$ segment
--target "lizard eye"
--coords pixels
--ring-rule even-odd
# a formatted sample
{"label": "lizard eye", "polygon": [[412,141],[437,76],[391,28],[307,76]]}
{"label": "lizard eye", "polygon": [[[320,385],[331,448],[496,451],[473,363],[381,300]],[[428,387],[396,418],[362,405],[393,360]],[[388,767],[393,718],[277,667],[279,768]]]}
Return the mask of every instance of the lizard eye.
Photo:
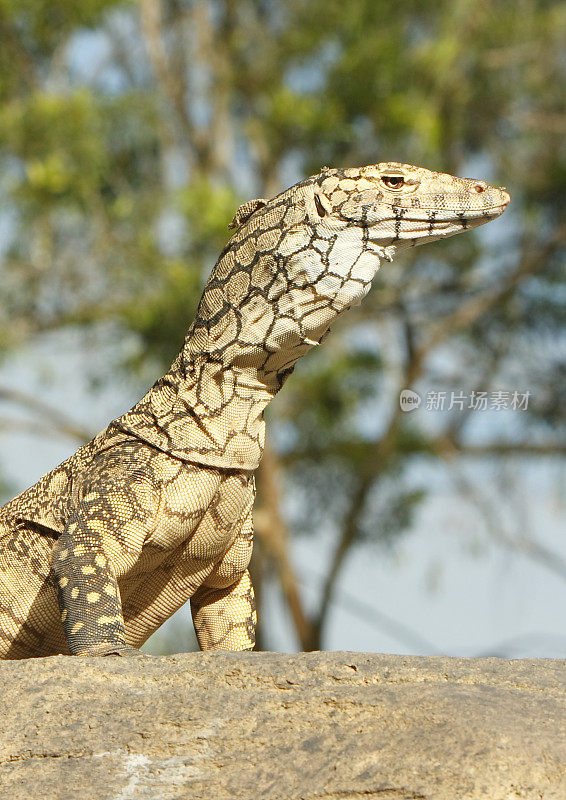
{"label": "lizard eye", "polygon": [[381,178],[382,183],[389,189],[400,189],[404,185],[405,181],[404,177],[401,175],[383,175]]}

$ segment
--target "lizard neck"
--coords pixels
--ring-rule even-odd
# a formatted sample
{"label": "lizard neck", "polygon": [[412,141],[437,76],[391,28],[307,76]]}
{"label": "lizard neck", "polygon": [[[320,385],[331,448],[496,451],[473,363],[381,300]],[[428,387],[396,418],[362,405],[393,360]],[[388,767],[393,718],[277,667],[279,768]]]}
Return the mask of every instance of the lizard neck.
{"label": "lizard neck", "polygon": [[[277,239],[277,231],[267,233],[275,239],[263,242],[261,230],[247,229],[232,238],[216,265],[206,286],[194,321],[187,334],[183,348],[170,369],[133,409],[114,423],[118,427],[177,457],[211,466],[252,470],[256,468],[262,455],[265,435],[264,410],[280,389],[300,357],[320,342],[337,316],[360,301],[367,292],[379,263],[379,251],[367,248],[360,228],[352,228],[351,237],[336,258],[352,261],[346,276],[328,269],[328,251],[336,237],[324,230],[326,238],[316,251],[312,246],[314,232],[307,224],[295,225],[288,239]],[[293,213],[301,212],[292,206]]]}
{"label": "lizard neck", "polygon": [[[220,323],[214,324],[208,314],[199,313],[187,334],[183,348],[167,372],[131,410],[114,422],[114,426],[176,457],[209,466],[231,469],[256,470],[262,455],[265,439],[264,410],[280,389],[300,357],[317,344],[335,315],[323,315],[328,322],[309,332],[319,339],[298,335],[292,314],[275,318],[271,307],[263,313],[245,313],[237,306],[224,306]],[[251,306],[258,312],[264,303],[252,302]]]}
{"label": "lizard neck", "polygon": [[[156,382],[147,394],[131,411],[115,422],[120,428],[177,457],[204,465],[232,469],[255,470],[263,453],[265,438],[264,410],[293,370],[297,360],[320,341],[336,314],[329,311],[326,303],[314,304],[318,310],[316,327],[302,333],[298,329],[292,304],[285,303],[286,314],[269,312],[244,316],[240,307],[224,308],[220,330],[199,314],[189,330],[183,348],[166,374]],[[297,309],[308,300],[312,304],[312,294],[302,298],[296,297]],[[258,303],[252,305],[258,311]]]}
{"label": "lizard neck", "polygon": [[253,470],[258,466],[263,450],[265,438],[265,423],[262,415],[273,394],[263,384],[250,378],[248,373],[227,367],[216,361],[201,359],[187,359],[183,350],[168,371],[131,410],[113,423],[117,427],[182,460],[225,469]]}
{"label": "lizard neck", "polygon": [[[241,307],[225,306],[220,324],[211,324],[210,317],[199,314],[187,333],[183,348],[167,372],[132,409],[113,423],[117,427],[178,458],[214,467],[253,470],[257,468],[263,452],[265,437],[264,411],[293,370],[297,360],[320,341],[337,315],[319,298],[315,303],[311,292],[301,296],[294,290],[294,302],[281,303],[275,315],[273,306],[265,307],[265,301],[257,298],[251,305],[255,312],[243,314]],[[318,322],[302,331],[298,323],[300,311],[308,302]]]}

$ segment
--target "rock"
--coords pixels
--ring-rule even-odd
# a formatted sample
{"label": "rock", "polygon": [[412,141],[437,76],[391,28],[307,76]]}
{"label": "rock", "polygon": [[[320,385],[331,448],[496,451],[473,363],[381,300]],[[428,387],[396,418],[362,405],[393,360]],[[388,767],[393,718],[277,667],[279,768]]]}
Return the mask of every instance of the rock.
{"label": "rock", "polygon": [[566,796],[566,661],[549,660],[462,659],[343,653],[278,654],[217,652],[157,657],[89,659],[62,656],[0,663],[3,702],[0,741],[0,797],[4,800],[44,800],[201,800],[354,800],[564,800]]}

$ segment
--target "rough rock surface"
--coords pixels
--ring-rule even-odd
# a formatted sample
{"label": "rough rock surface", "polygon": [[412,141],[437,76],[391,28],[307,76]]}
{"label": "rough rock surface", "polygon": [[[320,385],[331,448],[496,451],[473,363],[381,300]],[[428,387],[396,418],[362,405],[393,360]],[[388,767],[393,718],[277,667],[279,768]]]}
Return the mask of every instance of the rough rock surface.
{"label": "rough rock surface", "polygon": [[267,653],[199,653],[162,657],[88,659],[60,657],[1,663],[0,797],[12,800],[133,800],[214,799],[273,800],[487,800],[564,800],[566,796],[566,661],[545,660],[458,659],[343,653],[287,655]]}

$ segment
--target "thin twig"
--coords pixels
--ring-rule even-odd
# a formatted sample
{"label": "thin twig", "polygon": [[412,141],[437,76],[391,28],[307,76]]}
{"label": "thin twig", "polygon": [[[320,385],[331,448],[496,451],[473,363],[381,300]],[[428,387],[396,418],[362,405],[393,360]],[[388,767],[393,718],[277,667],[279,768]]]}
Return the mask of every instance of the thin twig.
{"label": "thin twig", "polygon": [[[332,605],[338,605],[343,609],[348,611],[378,630],[384,631],[393,638],[404,643],[419,653],[430,654],[438,654],[442,652],[426,638],[405,624],[380,611],[373,605],[363,601],[350,592],[340,587],[336,587],[331,600]],[[301,584],[311,585],[313,579],[320,580],[321,576],[312,571],[301,569]]]}
{"label": "thin twig", "polygon": [[280,510],[279,470],[276,456],[272,449],[267,445],[258,472],[258,480],[260,485],[263,505],[254,515],[254,528],[275,562],[284,596],[292,618],[297,636],[303,649],[308,649],[312,636],[311,624],[305,614],[297,585],[297,580],[289,553],[287,529]]}
{"label": "thin twig", "polygon": [[48,428],[85,443],[93,436],[92,432],[72,420],[59,409],[20,390],[5,388],[0,388],[0,400],[25,408],[37,414],[43,420],[39,422],[3,418],[2,425],[17,425],[23,428],[33,429],[46,435]]}

